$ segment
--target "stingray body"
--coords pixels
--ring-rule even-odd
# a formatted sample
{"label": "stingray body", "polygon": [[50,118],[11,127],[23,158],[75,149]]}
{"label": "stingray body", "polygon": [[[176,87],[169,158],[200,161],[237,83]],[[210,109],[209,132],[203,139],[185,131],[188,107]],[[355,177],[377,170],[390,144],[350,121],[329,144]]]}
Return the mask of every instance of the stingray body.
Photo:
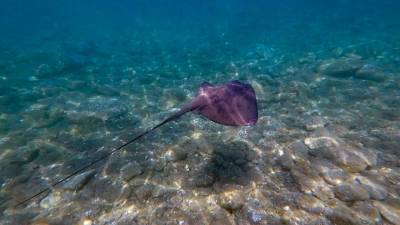
{"label": "stingray body", "polygon": [[256,96],[254,90],[251,85],[237,81],[232,81],[218,86],[214,86],[207,82],[204,82],[199,89],[197,95],[193,100],[186,104],[178,111],[157,125],[140,134],[131,140],[107,153],[101,157],[60,180],[50,185],[50,187],[44,189],[25,200],[18,203],[15,207],[19,206],[44,193],[51,190],[51,188],[90,168],[95,164],[107,158],[114,153],[122,149],[128,145],[138,140],[150,132],[169,122],[177,119],[188,112],[192,112],[201,115],[210,120],[219,124],[231,126],[250,126],[256,124],[258,117],[258,112]]}
{"label": "stingray body", "polygon": [[223,125],[234,126],[248,126],[256,124],[258,118],[258,114],[256,96],[253,88],[248,84],[243,83],[239,81],[232,81],[220,86],[214,86],[207,82],[204,82],[199,89],[196,97],[182,108],[179,112],[167,119],[169,121],[174,119],[188,112],[193,112],[199,114],[212,121]]}

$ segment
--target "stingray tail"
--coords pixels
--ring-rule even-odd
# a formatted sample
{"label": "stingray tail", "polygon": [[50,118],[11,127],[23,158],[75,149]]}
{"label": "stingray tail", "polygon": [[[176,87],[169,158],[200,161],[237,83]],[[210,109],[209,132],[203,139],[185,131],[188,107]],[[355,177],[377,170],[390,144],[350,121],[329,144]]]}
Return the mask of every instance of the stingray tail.
{"label": "stingray tail", "polygon": [[184,107],[177,112],[176,112],[163,121],[157,125],[155,126],[151,129],[148,131],[154,130],[167,123],[173,121],[177,119],[188,112],[190,112],[196,109],[198,107],[193,107],[187,106],[189,107]]}
{"label": "stingray tail", "polygon": [[[45,188],[24,200],[14,205],[15,208],[22,205],[39,196],[44,193],[51,191],[51,188],[53,188],[59,184],[75,176],[80,173],[81,173],[90,168],[99,162],[106,159],[114,153],[118,151],[119,151],[125,147],[138,140],[147,134],[156,129],[169,122],[177,119],[186,113],[192,111],[196,110],[198,107],[197,107],[192,104],[189,104],[183,107],[183,108],[155,126],[138,135],[134,138],[126,142],[120,146],[116,148],[95,160],[85,166],[84,166],[65,177],[56,182],[52,183],[48,188]],[[6,201],[0,203],[0,205],[4,204]]]}

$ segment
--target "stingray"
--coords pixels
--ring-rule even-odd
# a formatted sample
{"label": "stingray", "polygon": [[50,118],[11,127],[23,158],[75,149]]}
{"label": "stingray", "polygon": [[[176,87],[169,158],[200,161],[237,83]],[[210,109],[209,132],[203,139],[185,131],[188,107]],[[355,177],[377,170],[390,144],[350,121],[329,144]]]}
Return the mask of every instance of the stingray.
{"label": "stingray", "polygon": [[179,110],[155,126],[145,131],[129,141],[107,153],[101,157],[85,166],[77,170],[71,174],[52,184],[47,188],[43,189],[30,197],[16,204],[15,207],[22,205],[45,192],[49,191],[57,185],[86,170],[95,164],[107,158],[114,153],[122,149],[128,145],[138,140],[147,134],[154,130],[171,121],[176,120],[183,115],[189,112],[201,115],[207,119],[222,125],[233,126],[250,126],[255,125],[258,119],[258,112],[256,96],[254,90],[251,85],[235,80],[222,85],[214,86],[207,82],[205,82],[201,85],[195,98],[186,104]]}

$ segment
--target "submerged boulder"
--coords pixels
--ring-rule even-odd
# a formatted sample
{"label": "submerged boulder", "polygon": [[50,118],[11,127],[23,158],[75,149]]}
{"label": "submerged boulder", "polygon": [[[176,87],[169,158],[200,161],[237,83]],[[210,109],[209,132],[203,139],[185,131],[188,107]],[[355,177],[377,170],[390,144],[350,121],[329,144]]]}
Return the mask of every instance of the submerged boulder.
{"label": "submerged boulder", "polygon": [[74,177],[70,180],[63,184],[61,188],[64,189],[68,190],[75,191],[82,189],[84,185],[86,185],[89,181],[95,174],[95,170],[90,170],[86,172],[85,172]]}
{"label": "submerged boulder", "polygon": [[362,68],[363,65],[361,60],[357,58],[341,58],[343,59],[331,60],[327,60],[322,63],[319,68],[319,72],[326,75],[337,77],[345,77],[354,76],[359,69]]}
{"label": "submerged boulder", "polygon": [[384,81],[386,78],[386,76],[384,72],[379,68],[378,67],[371,64],[366,64],[362,66],[354,75],[355,78],[366,80],[377,81],[377,82]]}

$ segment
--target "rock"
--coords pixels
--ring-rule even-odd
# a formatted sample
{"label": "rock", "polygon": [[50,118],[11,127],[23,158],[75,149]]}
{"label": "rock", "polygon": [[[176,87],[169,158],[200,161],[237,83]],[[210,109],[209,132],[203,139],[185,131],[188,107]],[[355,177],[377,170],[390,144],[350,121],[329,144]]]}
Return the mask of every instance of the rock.
{"label": "rock", "polygon": [[290,152],[286,151],[279,157],[279,162],[283,169],[289,170],[293,167],[294,163],[293,159],[292,158],[292,154]]}
{"label": "rock", "polygon": [[106,165],[105,164],[104,172],[107,176],[111,175],[115,175],[116,176],[120,174],[121,174],[123,166],[124,165],[129,165],[130,162],[128,161],[123,157],[118,156],[116,157],[111,157],[108,161]]}
{"label": "rock", "polygon": [[370,149],[364,148],[362,148],[350,146],[346,148],[346,150],[353,153],[363,160],[367,165],[369,167],[373,167],[377,165],[377,150]]}
{"label": "rock", "polygon": [[385,80],[386,78],[386,77],[385,73],[376,66],[371,64],[364,64],[353,76],[359,79],[375,81],[380,82]]}
{"label": "rock", "polygon": [[304,223],[302,224],[317,225],[332,225],[332,224],[327,218],[320,216],[318,217],[314,219],[316,220],[311,221],[308,223]]}
{"label": "rock", "polygon": [[141,200],[146,200],[150,197],[152,196],[153,188],[154,190],[154,185],[149,183],[145,183],[144,185],[139,187],[134,190],[134,192],[137,198]]}
{"label": "rock", "polygon": [[[254,224],[261,224],[264,222],[270,221],[269,219],[269,215],[263,210],[248,208],[246,208],[247,217],[249,221],[250,221]],[[280,219],[277,219],[277,222],[280,222]]]}
{"label": "rock", "polygon": [[257,221],[255,218],[265,217],[260,215],[265,215],[267,209],[269,209],[275,207],[279,207],[279,206],[274,205],[270,198],[265,196],[260,189],[256,189],[252,191],[246,194],[245,199],[246,203],[243,207],[242,209],[243,211],[242,212],[246,213],[251,219]]}
{"label": "rock", "polygon": [[288,147],[291,151],[292,152],[294,157],[295,157],[295,160],[300,160],[298,159],[306,160],[308,157],[308,153],[309,149],[308,148],[304,143],[303,141],[299,140],[290,144]]}
{"label": "rock", "polygon": [[61,201],[62,200],[60,194],[55,192],[53,192],[50,194],[45,198],[40,201],[40,206],[43,208],[52,208],[58,205]]}
{"label": "rock", "polygon": [[[327,186],[325,182],[321,183],[323,182],[320,183],[312,189],[312,193],[318,198],[324,201],[326,201],[330,199],[334,198],[334,194],[332,190],[329,186]],[[324,184],[326,185],[323,185]]]}
{"label": "rock", "polygon": [[382,219],[379,212],[375,207],[370,204],[366,202],[360,201],[361,202],[357,202],[350,207],[356,212],[360,214],[361,216],[362,221],[364,221],[364,224],[382,224]]}
{"label": "rock", "polygon": [[226,143],[219,143],[221,144],[216,143],[216,146],[214,150],[214,154],[220,156],[220,158],[226,161],[232,162],[239,165],[246,163],[249,152],[251,152],[251,148],[248,143],[244,142],[245,141],[233,140],[235,141],[230,141]]}
{"label": "rock", "polygon": [[393,167],[395,168],[385,169],[381,169],[381,171],[387,179],[388,181],[394,185],[398,185],[400,182],[400,167]]}
{"label": "rock", "polygon": [[268,196],[270,201],[269,205],[264,206],[263,208],[271,208],[275,207],[278,208],[282,208],[287,207],[296,208],[296,200],[301,193],[297,191],[295,192],[282,192],[274,193],[272,194],[265,191],[264,192],[264,196]]}
{"label": "rock", "polygon": [[363,158],[352,152],[348,151],[338,151],[337,159],[336,157],[334,160],[335,162],[341,166],[346,170],[350,172],[359,172],[364,170],[367,166],[366,162],[363,159]]}
{"label": "rock", "polygon": [[83,186],[87,184],[91,178],[95,175],[95,170],[90,170],[86,172],[85,172],[74,177],[61,186],[61,188],[66,190],[77,191],[83,188]]}
{"label": "rock", "polygon": [[[96,221],[91,224],[93,225],[108,225],[112,224],[125,225],[139,224],[135,222],[138,220],[138,216],[140,211],[133,205],[132,206],[126,207],[114,207],[113,209],[97,218],[96,217]],[[88,224],[77,223],[80,225],[86,225]]]}
{"label": "rock", "polygon": [[183,149],[178,147],[175,147],[169,150],[165,153],[165,159],[168,161],[176,162],[177,161],[185,160],[187,156],[187,152]]}
{"label": "rock", "polygon": [[316,128],[321,128],[325,126],[326,123],[322,117],[316,116],[310,116],[312,117],[308,117],[305,121],[305,126],[306,130],[311,131],[318,129]]}
{"label": "rock", "polygon": [[239,191],[233,190],[235,191],[228,191],[220,194],[218,198],[218,205],[219,205],[223,208],[229,211],[233,211],[239,209],[243,206],[245,198],[244,198],[243,194]]}
{"label": "rock", "polygon": [[160,198],[168,195],[172,193],[177,191],[177,189],[169,188],[157,185],[157,187],[156,185],[152,191],[152,196],[155,198]]}
{"label": "rock", "polygon": [[208,217],[207,220],[208,220],[210,225],[234,225],[235,223],[230,218],[229,212],[228,212],[217,205],[213,205],[212,207],[214,208],[210,209],[207,209],[210,211],[209,215],[206,216]]}
{"label": "rock", "polygon": [[121,170],[121,174],[122,178],[126,181],[128,181],[137,176],[143,173],[143,171],[142,167],[137,163],[135,161],[124,166]]}
{"label": "rock", "polygon": [[337,141],[334,139],[330,137],[309,137],[304,139],[304,143],[311,149],[316,149],[324,147],[338,146],[339,145]]}
{"label": "rock", "polygon": [[116,180],[109,176],[107,177],[100,177],[92,182],[90,184],[90,189],[89,187],[83,191],[87,191],[87,194],[92,196],[93,198],[100,199],[104,200],[108,202],[113,202],[121,196],[122,187],[122,183],[120,182],[116,182],[114,181]]}
{"label": "rock", "polygon": [[315,197],[311,195],[303,194],[296,198],[296,203],[298,207],[303,209],[308,212],[317,214],[321,214],[325,212],[326,208],[325,204],[322,201]]}
{"label": "rock", "polygon": [[328,148],[330,147],[339,146],[339,142],[337,139],[337,137],[328,130],[324,128],[322,128],[315,130],[310,137],[305,138],[304,141],[305,145],[307,145],[310,149],[314,150],[322,148]]}
{"label": "rock", "polygon": [[[27,224],[31,224],[39,214],[39,212],[34,210],[28,209],[30,210],[23,210],[15,212],[8,212],[6,211],[3,215],[2,213],[1,224],[8,225],[12,225],[19,224],[17,225]],[[36,223],[32,223],[35,224],[36,225]]]}
{"label": "rock", "polygon": [[308,194],[313,194],[319,198],[323,200],[328,200],[334,197],[334,194],[327,183],[310,167],[309,167],[305,165],[302,166],[296,165],[290,170],[291,174],[298,186],[300,190]]}
{"label": "rock", "polygon": [[381,182],[375,180],[375,181],[367,177],[363,176],[358,176],[357,179],[361,184],[369,193],[372,199],[379,200],[383,200],[388,196],[388,192],[384,186]]}
{"label": "rock", "polygon": [[147,160],[145,166],[146,166],[148,170],[153,170],[157,172],[160,172],[164,170],[166,165],[166,163],[165,159],[161,158],[159,159],[153,159]]}
{"label": "rock", "polygon": [[318,159],[318,158],[312,161],[312,165],[324,179],[326,182],[333,185],[337,185],[343,183],[343,182],[348,180],[351,178],[349,174],[339,167],[329,161],[325,159]]}
{"label": "rock", "polygon": [[362,66],[363,65],[360,59],[356,58],[341,58],[343,59],[333,60],[328,60],[324,61],[322,65],[319,68],[319,72],[324,74],[327,75],[337,77],[347,77],[355,75],[355,74]]}
{"label": "rock", "polygon": [[355,211],[343,204],[340,204],[334,208],[332,212],[327,215],[333,223],[333,224],[338,225],[364,225],[363,221],[360,217]]}
{"label": "rock", "polygon": [[[8,179],[8,181],[2,184],[2,188],[1,192],[3,196],[7,199],[13,198],[14,201],[20,202],[30,197],[31,197],[32,193],[36,193],[44,189],[49,187],[48,181],[44,180],[43,176],[34,176],[31,171],[26,171],[20,175]],[[45,192],[38,196],[37,197],[39,198],[47,196],[50,193]],[[22,168],[18,168],[19,171],[24,171]],[[15,167],[11,167],[12,169],[16,169]],[[7,201],[2,203],[8,202]]]}
{"label": "rock", "polygon": [[281,215],[282,221],[283,222],[279,224],[288,224],[293,225],[297,224],[308,225],[330,225],[329,220],[328,222],[325,218],[306,212],[306,211],[285,207]]}
{"label": "rock", "polygon": [[354,183],[344,183],[335,187],[334,190],[336,197],[343,201],[357,201],[366,200],[370,198],[368,191],[363,188],[360,184]]}
{"label": "rock", "polygon": [[383,202],[377,201],[373,201],[373,205],[378,209],[383,217],[390,222],[396,225],[400,225],[400,201],[399,199],[391,198]]}
{"label": "rock", "polygon": [[29,154],[26,159],[26,162],[34,161],[39,164],[44,165],[50,165],[53,161],[53,163],[58,161],[67,156],[65,152],[68,152],[61,146],[57,145],[44,141],[32,141],[29,145],[31,151],[26,151],[30,153]]}
{"label": "rock", "polygon": [[133,179],[129,182],[129,186],[136,187],[144,185],[146,183],[146,179],[141,178],[137,177]]}
{"label": "rock", "polygon": [[198,173],[194,173],[192,176],[191,175],[187,181],[187,185],[191,187],[198,187],[203,188],[210,187],[214,184],[215,180],[214,176],[212,173],[208,173],[196,172]]}
{"label": "rock", "polygon": [[314,153],[323,157],[331,160],[341,167],[342,168],[349,172],[354,172],[352,173],[363,171],[368,165],[365,160],[365,158],[351,151],[347,150],[345,146],[341,146],[339,147],[335,146],[335,147],[324,148],[317,152]]}

